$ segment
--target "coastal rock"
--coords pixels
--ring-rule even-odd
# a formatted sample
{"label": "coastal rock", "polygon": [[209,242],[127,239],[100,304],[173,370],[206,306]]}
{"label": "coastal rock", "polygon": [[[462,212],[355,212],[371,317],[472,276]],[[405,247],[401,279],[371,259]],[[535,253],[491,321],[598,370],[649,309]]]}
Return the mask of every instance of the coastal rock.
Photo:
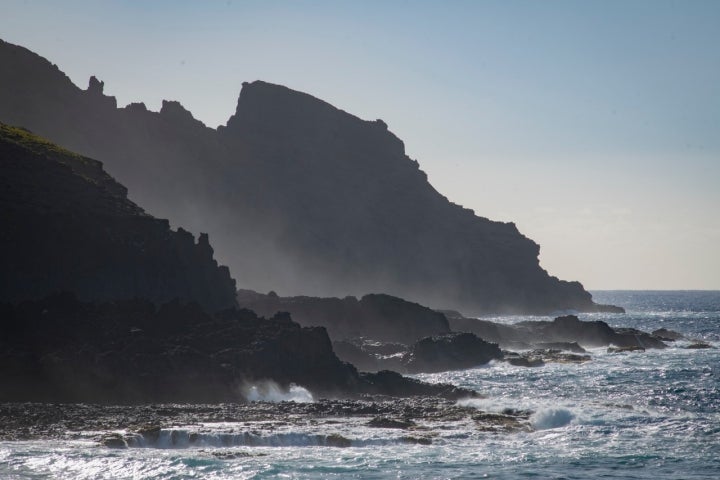
{"label": "coastal rock", "polygon": [[546,313],[563,309],[606,311],[612,308],[595,304],[580,283],[562,281],[542,270],[538,260],[539,245],[522,235],[514,224],[492,221],[449,201],[432,187],[418,163],[406,156],[403,142],[389,131],[383,121],[364,121],[311,96],[282,86],[257,81],[244,84],[234,113],[223,128],[207,128],[176,102],[165,102],[160,113],[136,107],[116,108],[114,98],[103,95],[103,83],[93,78],[87,91],[79,89],[53,64],[24,48],[0,41],[0,121],[24,126],[72,150],[104,161],[109,172],[132,190],[133,198],[152,212],[194,231],[210,232],[219,258],[241,276],[240,285],[258,290],[340,296],[381,291],[436,307],[452,306],[467,312]]}
{"label": "coastal rock", "polygon": [[626,328],[614,328],[602,321],[582,321],[575,314],[558,317],[551,321],[524,321],[511,325],[501,324],[487,320],[468,318],[456,313],[447,317],[452,330],[471,332],[486,340],[499,344],[503,348],[515,350],[532,349],[534,345],[551,347],[555,346],[581,353],[577,348],[588,347],[606,347],[611,345],[618,347],[654,348],[659,349],[666,348],[665,344],[655,336],[636,329]]}
{"label": "coastal rock", "polygon": [[126,440],[122,434],[117,433],[104,436],[100,441],[102,445],[109,448],[122,449],[128,449],[128,444]]}
{"label": "coastal rock", "polygon": [[685,339],[684,335],[678,332],[666,329],[667,328],[661,328],[651,332],[652,336],[662,341],[675,342],[673,341],[681,340]]}
{"label": "coastal rock", "polygon": [[536,367],[542,366],[548,363],[569,363],[578,364],[587,362],[591,360],[590,355],[582,355],[571,353],[566,353],[556,349],[537,349],[521,353],[511,352],[504,352],[503,359],[513,366]]}
{"label": "coastal rock", "polygon": [[343,340],[333,342],[333,349],[338,357],[343,361],[350,363],[361,371],[376,372],[385,368],[384,362],[375,355],[366,351],[360,346],[352,342]]}
{"label": "coastal rock", "polygon": [[[325,298],[301,296],[297,297],[281,297],[273,292],[266,295],[247,290],[239,290],[237,297],[238,304],[266,316],[282,311],[289,312],[295,321],[305,326],[321,326],[326,328],[331,338],[336,341],[361,337],[375,340],[386,346],[395,343],[410,344],[424,337],[451,332],[447,320],[444,315],[421,305],[388,295],[380,294],[368,294],[359,299],[354,297],[336,298]],[[343,346],[349,352],[349,346]]]}
{"label": "coastal rock", "polygon": [[633,352],[637,351],[644,352],[645,348],[639,346],[633,345],[629,346],[613,347],[608,347],[607,352],[608,353],[618,353]]}
{"label": "coastal rock", "polygon": [[397,397],[430,396],[439,396],[443,398],[454,400],[478,397],[476,392],[461,388],[448,384],[430,384],[411,378],[405,377],[398,373],[392,371],[385,370],[375,373],[361,372],[359,377],[369,384],[369,387],[364,387],[364,391],[371,395],[387,395]]}
{"label": "coastal rock", "polygon": [[368,426],[376,428],[406,429],[412,427],[416,425],[414,421],[408,420],[400,420],[384,417],[376,417],[368,422]]}
{"label": "coastal rock", "polygon": [[[266,320],[249,310],[229,309],[210,315],[196,304],[184,304],[176,301],[157,307],[150,302],[139,299],[106,303],[85,303],[67,293],[13,305],[0,303],[0,367],[0,401],[32,401],[113,403],[202,402],[241,401],[244,386],[273,382],[281,392],[293,384],[301,385],[317,396],[354,397],[369,395],[406,397],[437,396],[453,399],[476,396],[475,392],[448,385],[424,383],[393,372],[359,374],[354,367],[337,359],[325,330],[320,327],[302,327],[282,313]],[[156,431],[156,426],[144,427],[143,435]]]}
{"label": "coastal rock", "polygon": [[337,341],[333,345],[338,357],[357,366],[361,370],[371,372],[383,370],[392,370],[404,373],[430,373],[471,368],[485,364],[492,360],[502,358],[502,353],[496,344],[486,342],[472,333],[455,333],[447,334],[424,338],[408,346],[396,343],[385,343],[360,339]]}
{"label": "coastal rock", "polygon": [[69,152],[23,129],[0,124],[0,207],[3,233],[0,237],[0,301],[12,302],[40,298],[57,291],[72,291],[84,300],[111,300],[141,297],[160,303],[176,298],[197,302],[210,311],[235,306],[235,283],[227,269],[216,262],[207,235],[201,235],[196,244],[192,234],[182,229],[171,230],[167,221],[153,218],[127,198],[127,190],[105,172],[100,162]]}
{"label": "coastal rock", "polygon": [[[127,405],[12,403],[0,404],[0,416],[3,420],[3,427],[0,431],[0,440],[77,439],[77,432],[89,432],[102,445],[102,438],[111,437],[124,440],[128,448],[164,448],[211,447],[224,447],[217,457],[225,460],[266,454],[246,449],[240,451],[226,447],[277,445],[282,441],[282,432],[290,427],[295,434],[294,441],[305,432],[307,445],[316,447],[353,445],[356,426],[386,428],[389,432],[376,432],[377,437],[404,443],[425,444],[441,430],[446,430],[451,423],[485,432],[530,431],[529,418],[532,412],[506,409],[498,413],[485,412],[457,402],[436,397],[387,398],[381,401],[324,399],[313,403],[269,402],[199,404],[159,404]],[[156,426],[149,433],[143,429],[148,425]],[[404,440],[403,436],[423,441]],[[340,432],[337,425],[344,425]],[[97,432],[105,432],[97,437]]]}
{"label": "coastal rock", "polygon": [[510,365],[524,367],[540,367],[545,365],[545,362],[540,358],[534,358],[523,356],[517,355],[519,356],[510,356],[505,359]]}
{"label": "coastal rock", "polygon": [[585,349],[580,346],[577,342],[540,342],[534,344],[535,349],[544,350],[548,350],[567,351],[575,353],[584,354],[589,353]]}
{"label": "coastal rock", "polygon": [[502,358],[502,352],[496,344],[488,343],[471,333],[452,333],[444,335],[424,338],[413,345],[403,360],[403,364],[407,372],[412,373],[424,372],[429,373],[470,368],[485,364],[492,360]]}

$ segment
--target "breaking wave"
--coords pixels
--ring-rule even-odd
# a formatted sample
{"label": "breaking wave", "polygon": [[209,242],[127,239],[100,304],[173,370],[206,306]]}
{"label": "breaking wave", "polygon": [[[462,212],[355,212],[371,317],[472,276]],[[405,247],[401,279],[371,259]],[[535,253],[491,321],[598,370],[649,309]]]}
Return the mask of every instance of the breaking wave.
{"label": "breaking wave", "polygon": [[314,402],[314,398],[311,392],[304,387],[291,383],[288,389],[284,389],[275,382],[271,381],[264,381],[258,383],[245,385],[242,389],[242,394],[247,401],[254,402],[277,402],[290,401],[300,403],[310,403]]}

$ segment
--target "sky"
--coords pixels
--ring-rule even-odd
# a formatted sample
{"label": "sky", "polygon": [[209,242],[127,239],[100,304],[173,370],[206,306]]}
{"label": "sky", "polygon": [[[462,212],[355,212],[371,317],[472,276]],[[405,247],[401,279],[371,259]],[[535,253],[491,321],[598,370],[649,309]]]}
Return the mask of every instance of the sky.
{"label": "sky", "polygon": [[105,93],[117,97],[119,105],[140,101],[157,111],[163,99],[178,100],[209,127],[224,124],[235,109],[242,82],[260,79],[306,92],[369,121],[381,117],[406,146],[406,152],[427,172],[432,185],[449,199],[491,219],[515,222],[521,232],[541,245],[541,266],[560,279],[581,281],[587,289],[720,289],[720,1],[611,0],[595,1],[341,1],[31,1],[3,0],[0,4],[0,38],[27,47],[59,66],[78,86],[85,88],[91,74],[105,82]]}

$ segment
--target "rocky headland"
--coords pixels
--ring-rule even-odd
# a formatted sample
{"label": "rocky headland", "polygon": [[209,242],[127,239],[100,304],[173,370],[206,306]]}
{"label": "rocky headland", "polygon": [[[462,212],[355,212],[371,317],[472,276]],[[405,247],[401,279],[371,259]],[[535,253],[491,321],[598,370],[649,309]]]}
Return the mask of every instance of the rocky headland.
{"label": "rocky headland", "polygon": [[608,307],[596,304],[579,283],[558,280],[540,267],[538,260],[539,246],[519,232],[514,224],[492,221],[449,201],[432,187],[417,162],[406,155],[403,143],[380,120],[367,122],[309,95],[260,81],[244,84],[235,112],[226,125],[213,130],[197,120],[178,102],[164,101],[160,112],[151,112],[141,102],[118,108],[115,98],[104,93],[105,83],[93,77],[85,90],[76,87],[58,67],[25,48],[0,41],[0,121],[28,128],[75,152],[104,161],[109,173],[131,189],[133,199],[149,211],[193,231],[210,233],[219,259],[234,271],[241,287],[297,294],[345,297],[380,291],[438,308],[456,308],[468,313],[497,312],[547,313],[558,310],[597,311]]}
{"label": "rocky headland", "polygon": [[[3,230],[0,236],[2,266],[0,288],[0,401],[43,401],[119,403],[240,401],[247,396],[242,388],[255,382],[272,382],[285,391],[293,384],[303,385],[317,395],[339,397],[367,395],[470,397],[476,393],[446,385],[429,385],[392,372],[360,373],[354,367],[338,359],[324,327],[301,327],[286,313],[273,314],[266,319],[249,310],[236,308],[235,284],[226,267],[217,266],[207,235],[201,235],[196,244],[191,234],[181,229],[173,231],[165,220],[155,219],[127,198],[127,190],[104,171],[100,162],[67,151],[23,129],[0,124],[0,201]],[[412,326],[409,316],[397,318],[409,330]]]}

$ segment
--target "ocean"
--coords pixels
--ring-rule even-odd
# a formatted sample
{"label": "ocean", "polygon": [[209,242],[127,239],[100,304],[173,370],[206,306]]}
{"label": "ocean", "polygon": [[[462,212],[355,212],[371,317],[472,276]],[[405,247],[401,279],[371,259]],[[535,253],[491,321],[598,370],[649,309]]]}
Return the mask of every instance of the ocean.
{"label": "ocean", "polygon": [[[91,431],[81,422],[57,428],[41,439],[35,436],[0,442],[0,479],[159,479],[344,478],[407,479],[421,478],[566,479],[720,479],[720,291],[593,291],[595,301],[626,307],[627,314],[580,314],[582,320],[604,320],[612,326],[634,327],[648,332],[663,327],[712,344],[711,349],[686,349],[690,341],[679,341],[664,350],[608,354],[605,348],[591,349],[592,360],[582,364],[551,364],[531,369],[498,362],[467,370],[415,376],[429,382],[448,382],[482,392],[487,398],[424,406],[433,421],[415,420],[410,428],[370,425],[367,416],[342,414],[346,411],[363,411],[356,405],[323,403],[261,403],[245,417],[242,404],[203,408],[217,413],[215,421],[193,421],[191,414],[180,415],[181,406],[158,408],[174,419],[150,443],[141,439],[123,450],[100,445],[98,439],[127,431],[106,430],[94,423]],[[503,414],[520,412],[520,424],[488,429],[481,412]],[[291,399],[301,402],[314,400],[299,386],[287,398],[276,392],[274,400]],[[538,317],[492,317],[496,321],[511,323]],[[26,415],[39,415],[51,407],[29,406]],[[74,406],[75,411],[95,415],[99,407]],[[112,413],[116,416],[136,414],[117,406]],[[55,404],[54,411],[70,407]]]}

